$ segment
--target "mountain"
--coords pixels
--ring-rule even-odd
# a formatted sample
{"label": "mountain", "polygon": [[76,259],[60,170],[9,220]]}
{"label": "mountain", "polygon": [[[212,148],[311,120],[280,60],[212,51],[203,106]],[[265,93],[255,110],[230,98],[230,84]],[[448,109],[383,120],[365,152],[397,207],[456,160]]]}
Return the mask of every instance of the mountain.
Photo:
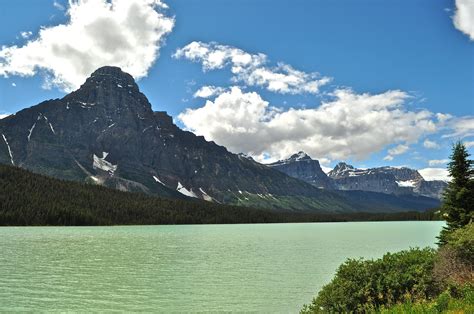
{"label": "mountain", "polygon": [[319,189],[312,185],[289,176],[273,168],[260,164],[245,156],[231,153],[225,148],[177,127],[170,116],[161,111],[153,111],[150,103],[129,74],[122,72],[120,68],[107,66],[97,69],[79,89],[60,99],[49,100],[0,120],[0,163],[16,165],[34,172],[62,179],[93,183],[125,191],[133,191],[174,198],[195,198],[220,203],[262,207],[278,210],[319,211],[333,212],[422,210],[428,208],[416,202],[402,205],[397,202],[388,203],[381,209],[380,203],[369,200],[365,203],[356,205],[344,195]]}
{"label": "mountain", "polygon": [[[304,152],[299,152],[286,159],[275,162],[267,165],[295,178],[302,180],[319,188],[330,189],[344,191],[360,191],[373,192],[398,195],[418,195],[436,199],[441,199],[442,194],[447,185],[445,181],[426,181],[418,171],[405,167],[382,167],[366,169],[358,169],[343,162],[338,163],[327,175],[322,170],[318,161],[313,159]],[[352,193],[344,193],[345,197],[351,199]],[[391,202],[394,200],[385,200]]]}
{"label": "mountain", "polygon": [[326,189],[334,189],[335,187],[334,183],[323,171],[320,166],[319,161],[313,159],[304,152],[300,151],[299,153],[293,155],[287,159],[278,161],[267,165],[278,170],[292,177],[297,178],[315,186],[319,188]]}
{"label": "mountain", "polygon": [[333,170],[328,173],[328,176],[333,179],[337,189],[344,190],[357,190],[378,192],[390,194],[415,194],[440,199],[443,191],[446,187],[447,183],[443,181],[426,181],[417,170],[412,169],[405,167],[383,167],[364,169],[358,169],[341,161]]}

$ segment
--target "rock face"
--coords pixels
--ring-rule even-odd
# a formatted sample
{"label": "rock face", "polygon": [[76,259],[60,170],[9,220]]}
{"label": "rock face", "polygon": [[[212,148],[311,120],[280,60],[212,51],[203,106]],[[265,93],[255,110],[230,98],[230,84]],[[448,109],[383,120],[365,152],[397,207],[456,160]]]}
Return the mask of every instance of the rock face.
{"label": "rock face", "polygon": [[440,199],[442,198],[443,194],[443,193],[447,187],[447,183],[444,181],[437,180],[429,181],[422,180],[418,182],[417,183],[414,188],[414,192],[420,195],[433,198]]}
{"label": "rock face", "polygon": [[269,166],[291,176],[309,183],[319,188],[347,191],[364,191],[400,195],[417,195],[440,199],[447,183],[443,181],[425,181],[418,171],[404,167],[382,167],[366,169],[358,169],[343,162],[338,163],[333,170],[326,175],[322,170],[318,161],[313,159],[303,152],[300,152],[293,155],[288,159],[269,164]]}
{"label": "rock face", "polygon": [[443,181],[425,181],[418,171],[404,167],[383,167],[364,169],[357,169],[352,166],[342,162],[327,174],[332,179],[333,179],[337,189],[342,190],[357,190],[368,191],[399,195],[404,194],[415,194],[440,199],[442,192],[448,184]]}
{"label": "rock face", "polygon": [[[102,67],[94,72],[79,89],[60,99],[49,100],[0,120],[0,162],[15,165],[58,178],[100,184],[122,190],[135,191],[176,198],[196,198],[214,202],[264,207],[268,208],[313,211],[378,211],[380,202],[370,201],[354,206],[351,199],[338,193],[319,189],[314,186],[259,163],[243,155],[232,154],[225,148],[192,133],[179,129],[165,112],[154,112],[146,97],[140,91],[133,78],[116,67]],[[385,211],[414,210],[424,210],[433,204],[432,199],[422,199],[415,202],[387,202]],[[331,184],[322,176],[318,162],[308,161],[300,165],[308,165],[317,173],[308,178],[327,188]],[[294,169],[298,174],[303,170]]]}
{"label": "rock face", "polygon": [[333,182],[322,170],[318,160],[314,160],[304,152],[300,152],[293,155],[289,158],[285,160],[281,160],[267,165],[282,172],[292,177],[297,178],[315,186],[322,189],[334,189],[335,187]]}

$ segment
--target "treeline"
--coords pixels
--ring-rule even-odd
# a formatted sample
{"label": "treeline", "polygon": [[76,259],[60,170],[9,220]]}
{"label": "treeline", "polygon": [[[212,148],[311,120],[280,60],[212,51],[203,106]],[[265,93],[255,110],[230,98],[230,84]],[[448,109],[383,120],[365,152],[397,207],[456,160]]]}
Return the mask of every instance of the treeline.
{"label": "treeline", "polygon": [[0,164],[0,225],[120,225],[161,224],[217,224],[242,223],[321,222],[368,221],[411,220],[432,220],[436,218],[433,212],[413,212],[382,214],[356,213],[341,214],[333,213],[320,213],[280,212],[236,206],[221,205],[198,200],[194,201],[188,201],[155,197],[138,193],[123,192],[99,186],[60,180],[36,174],[20,168]]}

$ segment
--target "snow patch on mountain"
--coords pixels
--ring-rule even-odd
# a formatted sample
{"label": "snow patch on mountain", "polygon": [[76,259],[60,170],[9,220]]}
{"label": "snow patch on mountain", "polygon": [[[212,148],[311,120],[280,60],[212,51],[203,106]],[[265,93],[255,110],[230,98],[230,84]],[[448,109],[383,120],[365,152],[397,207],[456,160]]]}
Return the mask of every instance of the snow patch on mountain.
{"label": "snow patch on mountain", "polygon": [[179,181],[176,190],[182,194],[191,197],[198,198],[198,196],[191,190],[186,189]]}
{"label": "snow patch on mountain", "polygon": [[113,165],[110,161],[105,160],[109,153],[105,152],[102,153],[102,158],[98,157],[97,155],[93,154],[93,168],[95,169],[99,169],[107,172],[111,175],[113,175],[117,169],[117,165]]}
{"label": "snow patch on mountain", "polygon": [[153,175],[153,179],[157,182],[165,186],[166,186],[158,177],[154,176]]}
{"label": "snow patch on mountain", "polygon": [[416,180],[408,180],[406,181],[396,181],[396,183],[397,183],[399,187],[407,187],[414,188],[417,182]]}
{"label": "snow patch on mountain", "polygon": [[28,141],[30,141],[31,136],[34,129],[36,125],[36,124],[35,122],[29,130],[29,133],[27,139],[28,137]]}
{"label": "snow patch on mountain", "polygon": [[199,190],[202,194],[202,198],[207,201],[212,202],[213,200],[213,198],[206,193],[202,188],[199,188]]}
{"label": "snow patch on mountain", "polygon": [[12,152],[7,139],[5,135],[2,132],[2,135],[3,139],[7,146],[10,158],[12,165],[14,165],[13,156],[12,157]]}

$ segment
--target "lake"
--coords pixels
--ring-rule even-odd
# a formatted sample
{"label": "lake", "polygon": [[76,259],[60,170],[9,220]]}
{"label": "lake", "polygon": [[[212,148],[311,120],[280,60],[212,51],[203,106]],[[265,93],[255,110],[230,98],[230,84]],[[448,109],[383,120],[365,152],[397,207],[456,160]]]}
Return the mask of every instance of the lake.
{"label": "lake", "polygon": [[349,257],[379,258],[387,251],[396,251],[413,247],[433,246],[444,222],[353,222],[349,223],[327,223],[159,226],[75,227],[0,227],[0,311],[103,311],[107,310],[168,312],[215,311],[298,312],[304,303],[309,303],[318,290],[332,278],[338,265]]}

